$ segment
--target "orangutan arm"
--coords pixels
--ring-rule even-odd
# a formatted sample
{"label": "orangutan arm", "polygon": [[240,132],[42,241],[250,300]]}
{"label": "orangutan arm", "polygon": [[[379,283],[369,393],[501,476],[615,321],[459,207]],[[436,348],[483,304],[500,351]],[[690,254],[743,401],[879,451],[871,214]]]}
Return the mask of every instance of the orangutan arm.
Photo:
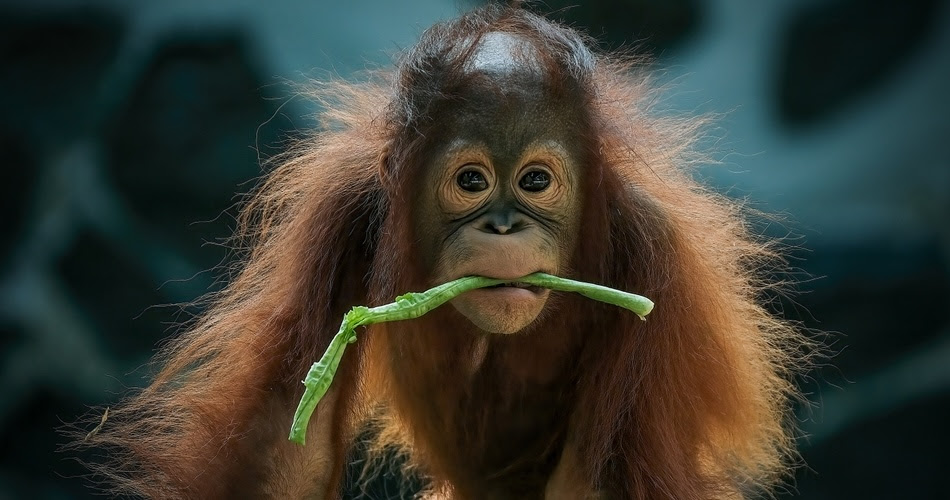
{"label": "orangutan arm", "polygon": [[338,487],[344,466],[342,454],[337,452],[341,444],[339,433],[335,432],[341,417],[338,413],[339,390],[332,388],[324,397],[311,420],[308,431],[309,441],[305,447],[290,443],[286,438],[287,419],[279,419],[274,423],[276,427],[274,449],[274,473],[269,475],[263,492],[268,498],[279,499],[285,498],[332,499],[339,497]]}

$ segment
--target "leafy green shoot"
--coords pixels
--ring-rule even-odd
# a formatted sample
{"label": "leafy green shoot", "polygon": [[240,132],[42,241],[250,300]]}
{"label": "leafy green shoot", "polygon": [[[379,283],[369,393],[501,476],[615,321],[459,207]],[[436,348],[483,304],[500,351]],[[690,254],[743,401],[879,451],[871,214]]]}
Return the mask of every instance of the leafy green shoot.
{"label": "leafy green shoot", "polygon": [[407,293],[396,298],[395,302],[371,308],[364,306],[353,307],[345,316],[339,329],[321,359],[314,363],[303,381],[305,390],[294,416],[289,439],[301,445],[305,444],[306,431],[312,414],[320,400],[327,392],[339,365],[347,345],[356,341],[356,328],[372,324],[418,318],[466,291],[513,282],[524,283],[553,290],[578,293],[586,297],[630,310],[642,319],[653,310],[654,303],[645,297],[599,285],[572,280],[543,273],[535,273],[515,280],[502,280],[477,276],[469,276],[448,282],[420,293]]}

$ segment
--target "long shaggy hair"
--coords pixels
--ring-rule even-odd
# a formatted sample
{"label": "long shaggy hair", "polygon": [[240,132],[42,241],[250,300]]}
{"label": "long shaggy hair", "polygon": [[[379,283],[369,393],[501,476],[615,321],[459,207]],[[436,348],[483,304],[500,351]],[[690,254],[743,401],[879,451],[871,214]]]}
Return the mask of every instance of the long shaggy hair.
{"label": "long shaggy hair", "polygon": [[[621,498],[727,498],[768,487],[782,479],[794,457],[788,398],[795,393],[789,379],[804,360],[796,357],[802,339],[793,327],[769,314],[760,303],[773,284],[762,279],[782,263],[770,244],[752,237],[741,205],[700,187],[691,175],[699,156],[693,145],[705,123],[698,117],[661,117],[651,109],[658,96],[635,59],[592,53],[589,41],[574,31],[519,9],[489,6],[429,29],[391,72],[381,72],[362,82],[318,84],[315,94],[323,106],[321,130],[284,155],[243,207],[236,239],[245,250],[231,284],[210,298],[204,315],[158,353],[154,382],[113,409],[108,422],[91,442],[112,458],[94,470],[119,492],[156,497],[221,497],[253,491],[275,494],[307,490],[288,486],[316,468],[336,464],[325,491],[336,494],[345,454],[355,432],[371,417],[378,423],[379,449],[394,445],[407,452],[416,469],[431,479],[431,490],[468,498],[477,493],[480,479],[517,489],[550,474],[565,442],[578,442],[580,479],[593,490],[606,490]],[[457,361],[480,355],[473,336],[457,332],[473,328],[446,306],[418,320],[370,328],[348,352],[333,384],[339,397],[319,418],[334,418],[329,452],[291,446],[285,439],[307,367],[324,352],[345,310],[354,305],[388,303],[396,294],[432,285],[413,257],[410,202],[421,150],[458,88],[478,83],[466,68],[481,38],[489,32],[512,32],[536,48],[553,94],[583,101],[583,213],[578,245],[569,266],[571,277],[647,295],[657,304],[648,320],[578,297],[557,293],[527,334],[494,339],[478,379]],[[550,418],[537,423],[542,440],[506,435],[498,413],[532,403],[549,406]],[[532,376],[552,370],[562,389],[547,399],[532,399]],[[521,359],[518,372],[504,369]]]}

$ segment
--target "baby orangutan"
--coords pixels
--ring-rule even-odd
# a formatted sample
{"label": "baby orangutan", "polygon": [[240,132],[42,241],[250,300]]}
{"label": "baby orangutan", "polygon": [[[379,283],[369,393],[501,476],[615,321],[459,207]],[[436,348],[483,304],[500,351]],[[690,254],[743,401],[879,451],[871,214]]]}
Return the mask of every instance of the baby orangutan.
{"label": "baby orangutan", "polygon": [[[93,442],[109,451],[114,461],[97,469],[123,493],[162,498],[337,498],[349,448],[359,430],[376,429],[374,450],[400,449],[426,482],[426,495],[464,499],[586,498],[689,499],[734,498],[766,489],[783,478],[793,455],[787,418],[797,332],[756,303],[764,288],[761,267],[775,258],[769,247],[751,238],[738,206],[699,187],[690,177],[691,141],[701,121],[652,117],[646,108],[651,90],[626,61],[593,52],[589,40],[575,31],[518,8],[488,6],[428,29],[391,72],[367,82],[326,84],[321,97],[326,104],[324,128],[273,171],[243,210],[240,237],[249,244],[242,270],[195,324],[159,354],[161,370],[151,385],[117,407]],[[581,297],[522,284],[468,291],[419,319],[369,326],[345,354],[335,380],[311,420],[306,447],[286,439],[307,369],[326,349],[344,313],[357,304],[382,305],[405,291],[417,291],[467,275],[512,280],[538,271],[644,294],[657,304],[646,323],[630,312]]]}

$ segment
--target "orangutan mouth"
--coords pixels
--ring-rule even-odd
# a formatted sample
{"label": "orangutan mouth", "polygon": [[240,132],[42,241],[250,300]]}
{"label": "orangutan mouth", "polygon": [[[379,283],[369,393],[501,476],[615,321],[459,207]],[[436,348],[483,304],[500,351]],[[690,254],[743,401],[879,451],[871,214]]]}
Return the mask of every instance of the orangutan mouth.
{"label": "orangutan mouth", "polygon": [[509,282],[487,287],[486,289],[514,288],[523,289],[537,294],[541,292],[543,288],[525,283],[521,282]]}

